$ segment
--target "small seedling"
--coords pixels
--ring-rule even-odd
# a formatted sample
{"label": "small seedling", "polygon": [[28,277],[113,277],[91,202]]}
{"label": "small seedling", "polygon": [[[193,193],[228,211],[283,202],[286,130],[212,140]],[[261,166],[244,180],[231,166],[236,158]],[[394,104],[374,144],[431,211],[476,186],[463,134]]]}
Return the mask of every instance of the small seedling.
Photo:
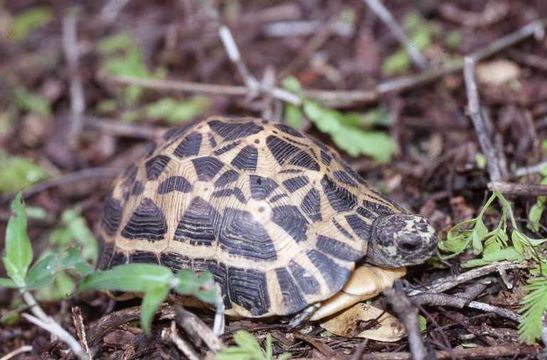
{"label": "small seedling", "polygon": [[[216,360],[272,360],[274,359],[273,355],[271,334],[267,334],[265,341],[265,348],[263,349],[258,342],[255,336],[244,330],[239,330],[233,336],[236,346],[229,347],[216,355]],[[290,354],[282,354],[274,358],[278,360],[285,360],[290,358]]]}

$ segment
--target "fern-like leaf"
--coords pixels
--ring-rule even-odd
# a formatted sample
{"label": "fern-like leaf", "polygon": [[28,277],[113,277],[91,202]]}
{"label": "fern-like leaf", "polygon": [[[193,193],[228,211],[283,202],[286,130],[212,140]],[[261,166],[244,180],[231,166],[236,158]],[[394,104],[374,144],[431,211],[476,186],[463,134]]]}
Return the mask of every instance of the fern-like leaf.
{"label": "fern-like leaf", "polygon": [[543,316],[547,310],[547,277],[530,278],[525,288],[527,292],[521,302],[521,311],[522,317],[519,326],[519,331],[520,339],[528,344],[532,344],[541,336],[543,328]]}

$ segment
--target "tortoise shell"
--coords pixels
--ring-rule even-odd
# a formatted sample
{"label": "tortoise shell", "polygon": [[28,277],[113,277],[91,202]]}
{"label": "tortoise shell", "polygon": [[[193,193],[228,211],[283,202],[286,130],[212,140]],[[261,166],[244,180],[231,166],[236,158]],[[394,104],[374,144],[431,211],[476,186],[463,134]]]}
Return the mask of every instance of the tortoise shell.
{"label": "tortoise shell", "polygon": [[188,269],[211,272],[222,288],[227,313],[250,317],[294,314],[310,304],[330,298],[340,290],[348,280],[357,262],[365,256],[374,221],[380,216],[403,213],[404,210],[375,191],[330,147],[288,126],[250,118],[221,118],[215,117],[178,129],[173,129],[165,133],[162,140],[140,160],[128,167],[118,179],[106,201],[99,230],[102,246],[99,268],[106,269],[124,263],[154,263],[167,266],[173,270]]}

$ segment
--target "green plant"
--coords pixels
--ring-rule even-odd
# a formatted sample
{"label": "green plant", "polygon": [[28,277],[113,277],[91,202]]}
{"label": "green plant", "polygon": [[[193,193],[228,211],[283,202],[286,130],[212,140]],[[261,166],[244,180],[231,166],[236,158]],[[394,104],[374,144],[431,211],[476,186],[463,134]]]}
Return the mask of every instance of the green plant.
{"label": "green plant", "polygon": [[[547,196],[538,196],[536,202],[530,209],[528,216],[528,228],[533,231],[538,232],[540,228],[540,222],[546,207],[547,207]],[[541,182],[542,185],[547,185],[547,165],[541,168],[541,173],[543,178]]]}
{"label": "green plant", "polygon": [[39,6],[30,9],[15,16],[12,21],[10,26],[9,33],[10,36],[13,40],[18,41],[24,40],[32,31],[50,22],[52,18],[52,12],[50,8],[43,6]]}
{"label": "green plant", "polygon": [[[466,267],[475,267],[489,264],[504,260],[520,261],[533,260],[539,265],[536,270],[530,272],[530,277],[525,288],[527,295],[521,300],[521,320],[519,326],[519,332],[521,340],[527,343],[533,343],[540,337],[543,327],[542,317],[547,310],[547,278],[545,272],[545,267],[547,263],[545,246],[547,239],[534,239],[524,234],[519,228],[516,222],[511,205],[501,193],[494,192],[489,198],[476,217],[458,224],[449,230],[445,239],[439,243],[439,250],[450,255],[442,256],[446,259],[460,254],[466,250],[471,249],[474,255],[481,257],[466,261],[461,266]],[[484,220],[487,213],[493,211],[495,201],[500,209],[498,223],[488,227]]]}
{"label": "green plant", "polygon": [[140,293],[144,293],[141,311],[141,325],[146,334],[150,334],[153,316],[159,307],[165,300],[170,290],[182,295],[193,296],[206,303],[216,304],[220,295],[211,274],[207,272],[197,274],[189,270],[182,270],[175,275],[169,268],[152,264],[128,264],[117,266],[107,271],[98,271],[90,274],[81,280],[79,287],[79,291],[96,290],[108,290]]}
{"label": "green plant", "polygon": [[[250,333],[244,330],[239,330],[233,336],[236,346],[232,346],[220,352],[216,356],[216,360],[273,360],[272,341],[271,334],[267,334],[265,341],[265,349],[262,348],[255,337]],[[291,354],[282,354],[275,359],[282,360],[289,359]]]}
{"label": "green plant", "polygon": [[547,311],[547,276],[543,276],[529,279],[525,289],[527,293],[521,301],[521,307],[520,311],[523,316],[519,325],[519,333],[521,340],[529,344],[533,343],[541,336],[543,329],[543,317]]}
{"label": "green plant", "polygon": [[[497,261],[506,260],[522,260],[534,258],[539,261],[536,247],[545,243],[547,239],[537,239],[531,238],[520,231],[515,219],[511,205],[500,193],[494,192],[487,201],[476,217],[458,224],[449,230],[445,239],[439,242],[439,250],[450,254],[442,257],[446,259],[460,254],[470,248],[476,256],[481,255],[481,258],[469,260],[462,264],[463,267],[473,267],[490,264]],[[498,223],[489,229],[486,225],[484,219],[487,212],[493,210],[493,204],[496,199],[501,211]],[[509,243],[508,224],[511,224],[510,241]]]}
{"label": "green plant", "polygon": [[33,315],[23,313],[23,317],[34,324],[39,326],[55,335],[68,344],[80,359],[87,359],[86,355],[78,341],[43,311],[29,291],[33,289],[39,289],[47,286],[60,274],[70,271],[85,275],[92,270],[79,255],[79,251],[72,249],[62,253],[50,254],[42,257],[31,266],[33,258],[33,252],[27,232],[27,216],[20,192],[13,200],[11,205],[12,215],[7,224],[5,240],[5,253],[2,259],[8,278],[0,278],[0,286],[18,289]]}
{"label": "green plant", "polygon": [[41,167],[25,157],[17,156],[12,156],[0,150],[0,167],[2,170],[2,176],[0,176],[0,193],[11,193],[25,189],[29,186],[47,177],[47,172]]}
{"label": "green plant", "polygon": [[[418,50],[422,50],[428,47],[432,43],[434,36],[440,32],[438,26],[424,19],[419,13],[411,12],[405,16],[403,23],[404,27],[408,34],[410,41]],[[407,72],[410,68],[410,59],[405,49],[400,48],[385,59],[382,65],[383,72],[388,75],[401,74]]]}
{"label": "green plant", "polygon": [[[320,131],[330,135],[334,143],[340,148],[352,156],[365,155],[372,157],[376,162],[389,162],[396,148],[394,141],[387,133],[363,128],[363,126],[369,126],[377,124],[390,124],[389,116],[381,110],[375,109],[365,114],[354,113],[350,112],[344,113],[320,105],[308,99],[302,98],[302,108],[287,103],[285,113],[288,124],[296,128],[300,128],[302,124],[302,119],[304,115],[317,126]],[[284,80],[284,88],[300,96],[301,92],[300,85],[296,79],[291,77]]]}

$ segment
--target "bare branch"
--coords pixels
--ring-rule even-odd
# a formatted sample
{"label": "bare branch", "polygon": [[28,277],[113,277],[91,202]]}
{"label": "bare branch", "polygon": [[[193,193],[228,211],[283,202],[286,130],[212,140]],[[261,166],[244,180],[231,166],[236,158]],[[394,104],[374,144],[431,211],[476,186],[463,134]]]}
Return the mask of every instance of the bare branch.
{"label": "bare branch", "polygon": [[380,0],[363,0],[367,5],[386,25],[405,49],[409,56],[417,67],[421,70],[425,70],[428,66],[428,61],[421,53],[417,47],[413,44],[411,42],[402,29],[388,10],[382,3]]}
{"label": "bare branch", "polygon": [[76,25],[77,19],[73,10],[71,13],[63,18],[62,35],[63,48],[68,67],[68,71],[70,82],[70,91],[71,119],[68,137],[70,146],[75,146],[80,133],[82,129],[82,116],[86,108],[82,82],[79,73],[79,53],[77,39],[77,32]]}
{"label": "bare branch", "polygon": [[22,353],[29,352],[33,350],[33,347],[29,345],[24,345],[26,346],[21,346],[21,347],[1,357],[0,360],[8,360]]}
{"label": "bare branch", "polygon": [[476,131],[481,149],[487,160],[487,166],[489,175],[492,182],[497,182],[502,180],[502,172],[500,168],[498,159],[496,155],[495,149],[491,141],[492,137],[487,128],[483,116],[483,110],[481,107],[475,77],[475,61],[473,57],[470,56],[465,58],[464,72],[464,76],[467,93],[469,113]]}
{"label": "bare branch", "polygon": [[502,182],[492,182],[488,184],[488,188],[493,191],[497,191],[503,194],[514,195],[527,196],[531,197],[542,196],[547,196],[547,185],[535,184],[525,184]]}
{"label": "bare branch", "polygon": [[391,305],[398,318],[402,321],[407,331],[409,344],[413,359],[424,359],[428,358],[428,353],[424,345],[420,334],[417,309],[404,293],[398,291],[392,288],[387,288],[383,292],[387,300]]}

